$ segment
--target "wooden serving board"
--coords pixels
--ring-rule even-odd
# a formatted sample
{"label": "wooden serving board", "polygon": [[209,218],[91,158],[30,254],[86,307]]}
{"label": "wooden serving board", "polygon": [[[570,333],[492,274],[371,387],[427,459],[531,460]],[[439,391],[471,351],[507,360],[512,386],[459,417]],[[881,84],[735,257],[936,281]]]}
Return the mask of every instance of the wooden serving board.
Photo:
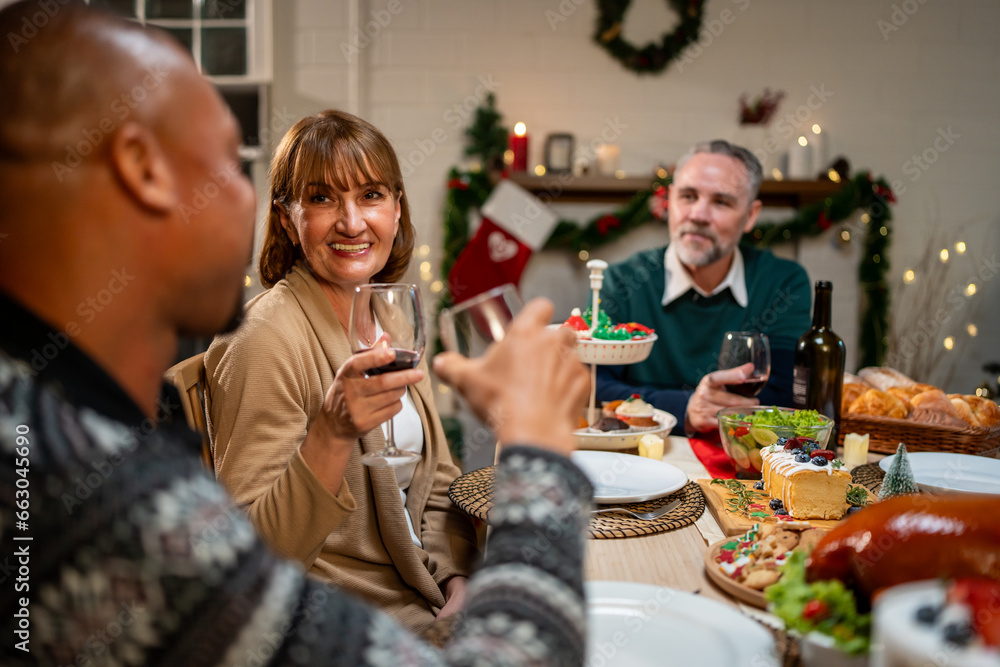
{"label": "wooden serving board", "polygon": [[[764,506],[764,510],[752,510],[766,513],[767,517],[750,517],[750,511],[745,510],[739,514],[729,511],[728,499],[736,497],[725,485],[711,484],[711,480],[701,479],[696,481],[703,490],[707,506],[726,535],[733,536],[742,535],[756,523],[776,523],[778,520],[768,506],[769,497],[762,491],[757,492],[762,499],[758,503]],[[841,521],[825,520],[807,520],[813,527],[831,529]],[[750,480],[737,480],[742,484],[752,489],[754,481]],[[869,490],[869,498],[871,502],[877,501],[877,497],[873,496]]]}

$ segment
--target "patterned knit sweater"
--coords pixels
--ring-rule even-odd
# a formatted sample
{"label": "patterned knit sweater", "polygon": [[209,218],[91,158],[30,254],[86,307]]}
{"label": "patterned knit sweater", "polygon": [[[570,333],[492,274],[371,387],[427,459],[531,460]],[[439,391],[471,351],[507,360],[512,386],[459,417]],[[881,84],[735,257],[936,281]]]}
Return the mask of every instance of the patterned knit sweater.
{"label": "patterned knit sweater", "polygon": [[0,665],[168,666],[173,667],[295,665],[579,665],[584,660],[585,616],[582,576],[583,534],[593,488],[569,460],[532,447],[506,447],[497,474],[492,536],[485,565],[470,581],[465,612],[452,641],[442,653],[403,630],[394,620],[335,589],[305,578],[299,567],[276,557],[261,543],[247,519],[197,459],[197,436],[183,428],[149,423],[131,427],[69,402],[58,389],[36,380],[29,366],[0,352],[0,588]]}

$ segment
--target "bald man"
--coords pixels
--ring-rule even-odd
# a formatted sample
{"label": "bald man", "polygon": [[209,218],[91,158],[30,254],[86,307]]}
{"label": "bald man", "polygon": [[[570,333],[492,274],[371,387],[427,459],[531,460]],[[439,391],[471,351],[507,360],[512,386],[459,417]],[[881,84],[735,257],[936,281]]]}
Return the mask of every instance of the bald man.
{"label": "bald man", "polygon": [[[582,539],[592,488],[570,460],[574,407],[587,391],[586,373],[562,348],[573,343],[570,333],[546,331],[552,304],[531,303],[515,323],[508,341],[474,362],[449,355],[436,359],[435,370],[462,390],[481,414],[515,415],[496,424],[506,454],[497,474],[497,505],[490,561],[470,582],[464,624],[445,655],[421,643],[385,616],[315,581],[265,550],[245,518],[198,461],[199,438],[183,425],[176,393],[161,381],[182,335],[207,336],[237,324],[244,271],[251,252],[255,200],[253,188],[238,167],[239,130],[223,102],[183,50],[164,35],[80,5],[32,0],[0,9],[0,220],[0,508],[0,663],[7,665],[259,665],[466,664],[476,657],[508,663],[580,664],[583,654]],[[529,386],[548,400],[524,400]],[[537,549],[537,533],[547,536],[545,549]]]}

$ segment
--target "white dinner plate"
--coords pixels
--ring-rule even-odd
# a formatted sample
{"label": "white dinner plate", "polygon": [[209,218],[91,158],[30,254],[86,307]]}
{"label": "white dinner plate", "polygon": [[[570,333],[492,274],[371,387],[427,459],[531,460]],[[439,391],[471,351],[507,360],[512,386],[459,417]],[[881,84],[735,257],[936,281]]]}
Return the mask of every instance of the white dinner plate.
{"label": "white dinner plate", "polygon": [[665,439],[677,424],[677,418],[671,414],[662,410],[654,409],[653,419],[658,422],[659,426],[651,428],[623,433],[607,433],[591,431],[590,427],[574,431],[574,436],[580,449],[607,451],[614,451],[637,448],[640,440],[645,434],[653,434]]}
{"label": "white dinner plate", "polygon": [[[930,493],[961,492],[993,494],[1000,494],[1000,460],[978,456],[938,452],[918,452],[907,454],[918,488]],[[884,457],[878,464],[887,473],[896,455]]]}
{"label": "white dinner plate", "polygon": [[603,504],[641,502],[665,496],[683,487],[688,481],[687,475],[677,467],[663,462],[638,456],[611,452],[589,451],[577,451],[572,454],[572,461],[581,468],[594,486],[594,502]]}
{"label": "white dinner plate", "polygon": [[772,635],[764,627],[725,604],[685,592],[663,587],[627,582],[592,581],[585,584],[588,603],[588,628],[587,665],[649,667],[667,665],[696,665],[700,667],[776,667],[779,663]]}

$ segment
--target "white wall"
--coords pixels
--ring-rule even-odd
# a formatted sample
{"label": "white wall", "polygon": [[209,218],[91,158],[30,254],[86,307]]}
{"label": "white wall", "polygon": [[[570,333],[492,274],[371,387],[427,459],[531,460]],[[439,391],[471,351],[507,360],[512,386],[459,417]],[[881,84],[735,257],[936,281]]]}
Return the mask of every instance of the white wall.
{"label": "white wall", "polygon": [[[839,0],[709,0],[705,12],[706,32],[685,63],[675,63],[661,75],[640,77],[625,70],[591,41],[596,16],[593,0],[361,0],[360,18],[369,25],[357,56],[360,96],[358,111],[388,134],[403,161],[415,166],[406,183],[421,243],[430,244],[435,267],[440,259],[441,214],[447,168],[462,161],[463,131],[487,81],[496,91],[507,125],[524,120],[531,136],[531,163],[539,162],[546,133],[566,130],[587,144],[609,124],[621,124],[622,167],[631,174],[649,173],[656,164],[673,162],[694,140],[737,136],[737,97],[769,87],[787,92],[779,114],[801,112],[802,127],[818,122],[828,131],[828,155],[845,155],[855,169],[869,169],[896,183],[898,195],[891,262],[893,282],[918,261],[932,233],[950,245],[964,239],[969,249],[963,257],[953,251],[944,287],[965,285],[978,269],[990,278],[977,278],[978,336],[970,339],[963,328],[973,307],[953,300],[938,317],[950,319],[943,327],[931,325],[933,314],[921,312],[926,329],[953,329],[957,345],[924,381],[941,382],[954,370],[948,389],[969,392],[984,379],[980,364],[1000,357],[1000,266],[1000,234],[992,233],[1000,219],[1000,92],[1000,46],[995,34],[1000,22],[1000,4],[992,0]],[[348,108],[351,68],[343,49],[351,44],[348,3],[318,0],[279,0],[275,7],[275,77],[272,102],[275,124],[327,107]],[[797,251],[813,278],[833,278],[839,296],[834,317],[850,347],[854,347],[855,269],[859,246],[838,252],[826,237],[805,243]],[[547,252],[528,266],[523,287],[526,295],[547,294],[566,307],[586,288],[576,258]],[[637,0],[626,21],[625,35],[636,41],[658,35],[673,20],[662,1]],[[613,261],[665,235],[653,226],[600,253]],[[587,220],[599,209],[576,206],[561,208],[561,214]],[[897,304],[930,287],[918,280],[895,296]],[[932,163],[919,167],[913,160],[924,153]],[[817,89],[829,99],[817,105]]]}

